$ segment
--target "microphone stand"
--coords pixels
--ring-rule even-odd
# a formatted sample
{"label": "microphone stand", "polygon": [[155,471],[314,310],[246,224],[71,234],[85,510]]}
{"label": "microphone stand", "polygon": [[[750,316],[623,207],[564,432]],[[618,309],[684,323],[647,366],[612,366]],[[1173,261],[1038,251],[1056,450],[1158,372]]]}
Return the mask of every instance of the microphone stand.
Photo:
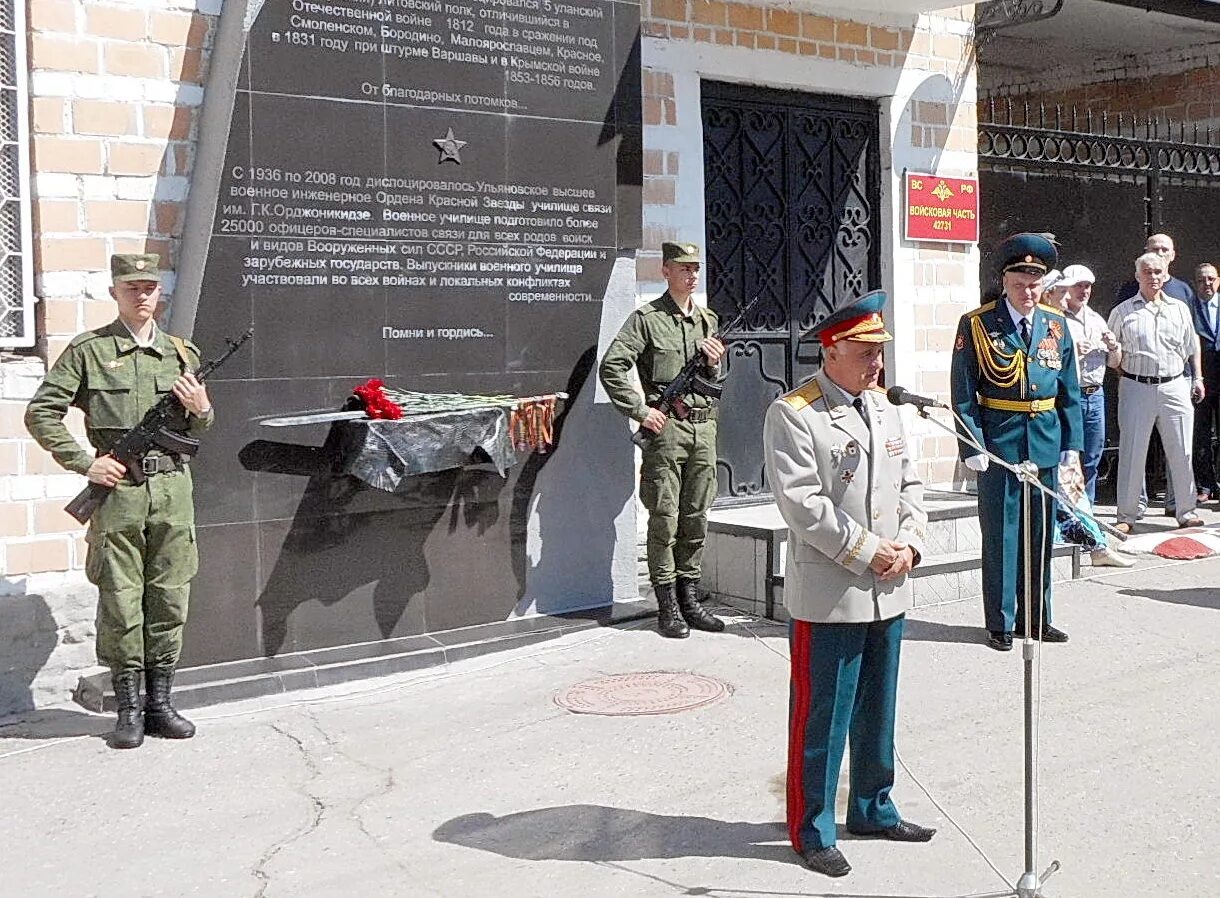
{"label": "microphone stand", "polygon": [[[1036,870],[1038,833],[1037,780],[1038,717],[1035,713],[1035,695],[1038,678],[1038,660],[1032,626],[1033,586],[1032,582],[1031,487],[1044,494],[1041,501],[1043,538],[1048,540],[1046,513],[1047,497],[1058,500],[1062,497],[1041,483],[1036,465],[1030,459],[1014,465],[999,457],[978,442],[953,407],[941,404],[935,406],[947,409],[961,427],[960,431],[929,415],[926,404],[916,403],[918,414],[951,434],[960,442],[972,448],[1015,476],[1022,485],[1024,572],[1024,638],[1022,642],[1024,717],[1024,855],[1024,869],[1013,894],[1020,898],[1043,898],[1042,884],[1062,866],[1056,859],[1039,875]],[[1087,518],[1122,539],[1123,534],[1089,514],[1075,508],[1074,503],[1063,501],[1064,505],[1080,519]],[[1045,619],[1043,580],[1039,577],[1038,594],[1040,631]]]}

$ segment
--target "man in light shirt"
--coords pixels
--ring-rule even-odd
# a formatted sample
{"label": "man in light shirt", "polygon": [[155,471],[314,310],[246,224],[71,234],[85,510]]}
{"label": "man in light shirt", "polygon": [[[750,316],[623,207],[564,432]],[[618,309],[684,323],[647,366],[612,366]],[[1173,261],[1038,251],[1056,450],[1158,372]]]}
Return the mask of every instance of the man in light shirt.
{"label": "man in light shirt", "polygon": [[1193,466],[1199,502],[1220,498],[1218,490],[1212,445],[1215,423],[1220,413],[1220,291],[1220,276],[1212,263],[1198,265],[1195,272],[1196,300],[1192,305],[1196,332],[1199,338],[1205,393],[1204,399],[1196,406],[1194,425]]}
{"label": "man in light shirt", "polygon": [[[1162,290],[1166,297],[1192,304],[1195,298],[1194,291],[1189,283],[1170,274],[1168,270],[1176,258],[1176,247],[1173,239],[1168,234],[1158,233],[1148,237],[1144,246],[1144,252],[1158,255],[1164,263],[1166,275]],[[1139,292],[1140,286],[1137,278],[1123,284],[1116,293],[1116,303],[1135,297]]]}
{"label": "man in light shirt", "polygon": [[1198,340],[1189,304],[1169,299],[1162,290],[1168,276],[1168,264],[1157,253],[1144,253],[1135,262],[1139,293],[1113,308],[1107,324],[1121,346],[1119,396],[1119,437],[1118,530],[1129,533],[1138,516],[1138,501],[1152,428],[1158,427],[1176,500],[1176,518],[1182,527],[1203,525],[1195,513],[1196,497],[1191,467],[1194,411],[1192,401],[1201,401],[1205,393]]}
{"label": "man in light shirt", "polygon": [[1103,385],[1107,366],[1118,368],[1121,360],[1121,347],[1104,319],[1088,305],[1095,279],[1091,270],[1083,265],[1068,265],[1055,287],[1063,289],[1063,303],[1068,329],[1072,334],[1081,389],[1081,403],[1084,431],[1084,447],[1081,460],[1086,492],[1090,503],[1095,503],[1097,471],[1106,439],[1106,409]]}

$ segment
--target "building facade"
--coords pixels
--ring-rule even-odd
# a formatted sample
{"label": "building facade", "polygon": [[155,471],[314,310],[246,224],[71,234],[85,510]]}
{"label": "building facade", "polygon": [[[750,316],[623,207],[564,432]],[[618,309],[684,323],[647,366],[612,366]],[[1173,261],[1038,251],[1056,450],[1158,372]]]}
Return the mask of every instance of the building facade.
{"label": "building facade", "polygon": [[[977,176],[977,85],[972,6],[939,8],[936,2],[866,3],[849,19],[814,2],[768,5],[700,0],[645,0],[641,10],[644,250],[637,255],[637,300],[645,302],[663,289],[658,248],[663,239],[697,239],[709,246],[708,289],[729,294],[754,282],[779,258],[795,273],[801,250],[788,235],[768,244],[766,264],[729,253],[722,199],[736,188],[708,150],[718,117],[769,105],[820,110],[873,124],[870,156],[821,157],[852,196],[832,200],[811,239],[830,248],[800,264],[838,273],[823,283],[790,277],[779,305],[790,317],[774,328],[781,355],[801,356],[792,336],[794,317],[822,315],[838,290],[886,289],[895,340],[887,357],[888,381],[924,394],[947,396],[950,351],[957,318],[979,298],[978,249],[972,244],[926,244],[903,239],[903,175],[909,171],[960,177]],[[25,22],[14,22],[11,60],[24,66],[25,78],[9,92],[26,114],[20,132],[30,227],[25,234],[33,330],[10,342],[0,374],[0,714],[64,699],[92,663],[93,593],[83,579],[84,533],[61,509],[84,481],[61,470],[24,434],[23,408],[42,375],[75,333],[113,320],[106,260],[113,252],[158,252],[173,266],[179,251],[200,135],[200,117],[222,0],[91,2],[87,0],[28,0]],[[932,428],[917,431],[921,473],[929,483],[948,484],[956,472],[953,440]],[[753,420],[770,399],[802,377],[800,364],[767,369],[765,361],[754,367]],[[776,177],[775,208],[797,208],[801,179]],[[766,124],[726,137],[719,149],[766,143]],[[789,159],[787,173],[812,177],[809,160]],[[175,302],[173,280],[166,283],[167,304]],[[742,358],[753,352],[743,337]],[[732,213],[749,216],[749,203]],[[81,421],[69,424],[83,438]]]}

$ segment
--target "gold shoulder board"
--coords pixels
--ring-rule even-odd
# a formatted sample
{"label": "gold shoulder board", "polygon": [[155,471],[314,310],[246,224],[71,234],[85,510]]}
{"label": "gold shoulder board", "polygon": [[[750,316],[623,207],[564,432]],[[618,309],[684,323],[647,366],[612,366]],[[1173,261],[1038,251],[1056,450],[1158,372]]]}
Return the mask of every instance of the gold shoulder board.
{"label": "gold shoulder board", "polygon": [[784,402],[795,410],[801,410],[823,396],[821,385],[814,379],[809,381],[782,397]]}

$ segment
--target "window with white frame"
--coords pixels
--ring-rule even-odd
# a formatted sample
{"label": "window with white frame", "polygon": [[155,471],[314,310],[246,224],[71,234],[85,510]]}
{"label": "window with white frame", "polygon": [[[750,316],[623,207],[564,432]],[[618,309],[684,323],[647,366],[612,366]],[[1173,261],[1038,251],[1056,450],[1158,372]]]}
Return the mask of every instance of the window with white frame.
{"label": "window with white frame", "polygon": [[25,44],[25,3],[0,0],[0,348],[31,347],[35,342],[33,307],[34,302],[32,269],[28,163],[28,101]]}

